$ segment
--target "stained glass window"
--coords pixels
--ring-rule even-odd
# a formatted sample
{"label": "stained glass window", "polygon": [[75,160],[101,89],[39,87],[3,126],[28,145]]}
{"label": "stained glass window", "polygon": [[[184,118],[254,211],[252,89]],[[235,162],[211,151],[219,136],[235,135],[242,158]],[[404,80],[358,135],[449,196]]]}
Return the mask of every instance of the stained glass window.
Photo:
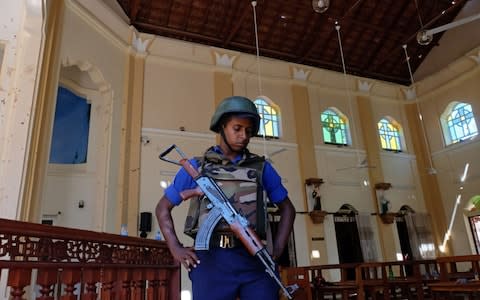
{"label": "stained glass window", "polygon": [[323,131],[323,137],[325,143],[347,145],[347,133],[346,120],[337,113],[330,109],[326,109],[321,115],[321,120]]}
{"label": "stained glass window", "polygon": [[263,99],[258,98],[254,102],[261,118],[260,124],[260,128],[257,136],[262,136],[278,138],[279,136],[279,116],[277,111]]}
{"label": "stained glass window", "polygon": [[401,144],[400,137],[399,128],[387,119],[383,117],[377,124],[382,148],[386,150],[401,151]]}
{"label": "stained glass window", "polygon": [[451,112],[446,119],[448,130],[450,137],[450,144],[456,143],[470,138],[478,134],[477,126],[475,120],[471,105],[467,103],[457,103],[453,108]]}

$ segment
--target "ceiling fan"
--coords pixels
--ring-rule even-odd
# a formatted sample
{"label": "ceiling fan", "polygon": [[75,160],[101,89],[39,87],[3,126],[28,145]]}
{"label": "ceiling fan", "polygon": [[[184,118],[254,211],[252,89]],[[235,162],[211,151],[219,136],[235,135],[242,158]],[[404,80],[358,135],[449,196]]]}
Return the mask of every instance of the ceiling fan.
{"label": "ceiling fan", "polygon": [[271,152],[266,155],[266,160],[272,164],[274,163],[271,158],[272,157],[278,154],[287,150],[286,148],[281,148],[277,150]]}
{"label": "ceiling fan", "polygon": [[361,162],[354,166],[347,167],[341,168],[336,169],[336,171],[343,171],[353,169],[376,168],[375,166],[370,166],[368,163],[367,158],[366,158],[361,161]]}
{"label": "ceiling fan", "polygon": [[433,39],[433,35],[456,27],[476,20],[480,18],[480,13],[473,15],[453,22],[446,24],[440,26],[432,29],[428,29],[428,30],[423,29],[418,32],[416,37],[417,39],[418,44],[423,45],[428,45]]}

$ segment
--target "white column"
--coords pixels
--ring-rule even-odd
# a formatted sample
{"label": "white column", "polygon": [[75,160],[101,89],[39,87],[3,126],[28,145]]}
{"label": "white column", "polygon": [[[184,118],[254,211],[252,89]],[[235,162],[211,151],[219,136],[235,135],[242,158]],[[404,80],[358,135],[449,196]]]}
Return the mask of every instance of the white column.
{"label": "white column", "polygon": [[0,191],[0,218],[17,219],[22,203],[21,197],[27,156],[30,138],[30,127],[33,119],[32,112],[35,105],[37,83],[37,73],[41,66],[41,55],[43,47],[43,25],[45,17],[43,11],[44,0],[25,0],[21,1],[0,1],[0,41],[3,45],[4,55],[0,72]]}

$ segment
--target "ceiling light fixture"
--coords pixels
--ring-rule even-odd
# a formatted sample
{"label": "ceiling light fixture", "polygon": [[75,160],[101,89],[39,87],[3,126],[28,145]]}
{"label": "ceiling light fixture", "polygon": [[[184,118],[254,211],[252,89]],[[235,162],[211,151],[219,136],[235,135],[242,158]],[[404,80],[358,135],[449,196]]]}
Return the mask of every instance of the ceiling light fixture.
{"label": "ceiling light fixture", "polygon": [[315,12],[320,13],[324,13],[329,7],[330,1],[328,0],[312,0],[312,6]]}
{"label": "ceiling light fixture", "polygon": [[[421,45],[428,45],[433,39],[433,35],[464,24],[480,19],[480,13],[475,15],[474,15],[452,22],[432,29],[426,30],[423,29],[419,31],[417,35],[417,42]],[[422,27],[423,28],[423,24]]]}
{"label": "ceiling light fixture", "polygon": [[426,31],[428,30],[422,30],[418,32],[416,37],[417,39],[418,44],[422,45],[426,45],[430,44],[430,43],[433,39],[433,34],[430,34]]}

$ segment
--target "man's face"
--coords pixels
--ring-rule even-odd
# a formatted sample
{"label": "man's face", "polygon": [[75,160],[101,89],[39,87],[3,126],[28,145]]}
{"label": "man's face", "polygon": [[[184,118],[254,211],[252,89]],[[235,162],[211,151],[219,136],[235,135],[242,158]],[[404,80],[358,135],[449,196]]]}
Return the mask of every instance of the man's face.
{"label": "man's face", "polygon": [[225,136],[227,141],[234,151],[240,152],[248,146],[250,138],[253,136],[254,126],[253,121],[249,118],[242,118],[233,116],[224,124],[224,130]]}

